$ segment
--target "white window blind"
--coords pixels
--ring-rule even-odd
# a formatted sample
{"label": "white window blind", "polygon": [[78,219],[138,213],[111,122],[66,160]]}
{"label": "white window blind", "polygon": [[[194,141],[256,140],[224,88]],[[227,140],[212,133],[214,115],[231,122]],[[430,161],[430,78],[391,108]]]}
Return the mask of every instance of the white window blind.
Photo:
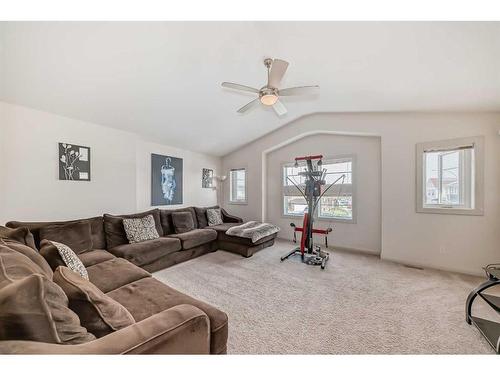
{"label": "white window blind", "polygon": [[246,203],[247,199],[246,180],[246,170],[243,168],[236,169],[230,169],[230,203]]}

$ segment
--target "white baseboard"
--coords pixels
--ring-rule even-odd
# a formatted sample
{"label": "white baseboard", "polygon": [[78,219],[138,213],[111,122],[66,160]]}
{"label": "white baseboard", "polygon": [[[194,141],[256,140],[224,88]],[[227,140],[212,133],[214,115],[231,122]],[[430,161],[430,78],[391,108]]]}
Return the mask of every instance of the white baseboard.
{"label": "white baseboard", "polygon": [[416,262],[410,261],[410,262],[395,258],[391,257],[387,257],[381,256],[381,260],[393,262],[398,264],[405,265],[422,268],[427,269],[457,273],[474,276],[485,276],[484,271],[480,270],[473,270],[461,268],[449,267],[437,267],[434,265],[421,262]]}

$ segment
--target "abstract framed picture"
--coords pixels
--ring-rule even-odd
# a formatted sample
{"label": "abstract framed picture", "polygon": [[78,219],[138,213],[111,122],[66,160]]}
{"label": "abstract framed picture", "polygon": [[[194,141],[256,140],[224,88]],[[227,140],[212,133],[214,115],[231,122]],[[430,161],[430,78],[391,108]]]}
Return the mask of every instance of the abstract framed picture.
{"label": "abstract framed picture", "polygon": [[171,205],[182,204],[183,202],[183,159],[165,155],[151,154],[151,206]]}
{"label": "abstract framed picture", "polygon": [[90,147],[66,143],[58,143],[59,153],[59,180],[82,181],[91,181],[91,158]]}
{"label": "abstract framed picture", "polygon": [[213,188],[213,170],[211,169],[202,168],[202,188]]}

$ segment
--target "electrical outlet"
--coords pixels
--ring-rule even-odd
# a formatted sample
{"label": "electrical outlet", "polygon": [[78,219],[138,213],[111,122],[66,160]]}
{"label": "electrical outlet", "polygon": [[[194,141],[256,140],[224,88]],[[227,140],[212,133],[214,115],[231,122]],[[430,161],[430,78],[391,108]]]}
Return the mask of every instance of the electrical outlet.
{"label": "electrical outlet", "polygon": [[439,249],[439,253],[441,254],[445,254],[447,253],[447,249],[446,246],[442,245],[441,245]]}

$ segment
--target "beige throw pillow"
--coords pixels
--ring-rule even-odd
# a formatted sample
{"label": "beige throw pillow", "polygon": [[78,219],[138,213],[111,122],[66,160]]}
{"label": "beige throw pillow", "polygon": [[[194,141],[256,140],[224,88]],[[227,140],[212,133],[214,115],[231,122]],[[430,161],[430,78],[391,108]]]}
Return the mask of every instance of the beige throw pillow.
{"label": "beige throw pillow", "polygon": [[218,207],[217,209],[207,209],[207,215],[208,225],[211,226],[219,225],[223,224],[222,215],[221,216],[221,211]]}
{"label": "beige throw pillow", "polygon": [[123,218],[123,226],[129,243],[137,243],[159,238],[159,234],[158,233],[153,215],[148,215],[141,218]]}
{"label": "beige throw pillow", "polygon": [[88,273],[85,267],[81,261],[72,249],[68,246],[64,244],[53,241],[48,241],[56,247],[62,260],[68,268],[77,273],[86,280],[90,280],[89,279]]}

